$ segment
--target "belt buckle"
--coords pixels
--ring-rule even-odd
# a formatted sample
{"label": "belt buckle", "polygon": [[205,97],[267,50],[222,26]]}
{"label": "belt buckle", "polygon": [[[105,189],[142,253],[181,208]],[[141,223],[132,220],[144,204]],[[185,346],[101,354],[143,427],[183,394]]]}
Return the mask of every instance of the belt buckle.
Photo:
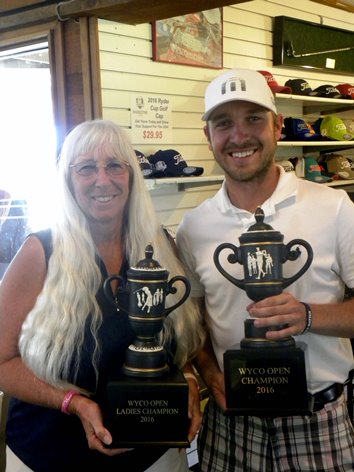
{"label": "belt buckle", "polygon": [[313,399],[313,411],[315,412],[319,411],[324,408],[327,403],[331,403],[337,399],[342,394],[344,389],[343,385],[338,383],[334,383],[325,389],[312,395]]}

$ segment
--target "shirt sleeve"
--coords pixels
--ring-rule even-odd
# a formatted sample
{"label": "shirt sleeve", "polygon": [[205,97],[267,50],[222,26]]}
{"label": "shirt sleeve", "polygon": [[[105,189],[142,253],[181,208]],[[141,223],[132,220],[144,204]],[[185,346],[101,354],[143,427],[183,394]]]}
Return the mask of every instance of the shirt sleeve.
{"label": "shirt sleeve", "polygon": [[200,279],[197,273],[196,260],[194,256],[193,245],[193,236],[188,229],[188,224],[184,218],[177,229],[176,238],[176,242],[180,259],[184,265],[186,271],[186,275],[191,285],[191,296],[194,298],[200,298],[204,296],[204,289],[201,283],[200,284]]}

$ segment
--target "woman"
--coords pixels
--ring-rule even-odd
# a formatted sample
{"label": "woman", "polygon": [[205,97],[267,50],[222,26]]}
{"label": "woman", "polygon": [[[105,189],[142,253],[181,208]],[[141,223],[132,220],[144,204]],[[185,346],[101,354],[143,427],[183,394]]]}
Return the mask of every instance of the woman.
{"label": "woman", "polygon": [[[118,273],[124,278],[127,268],[143,258],[146,245],[152,243],[155,257],[173,275],[182,274],[183,270],[165,233],[158,222],[133,149],[123,130],[110,121],[94,120],[79,125],[66,137],[58,166],[59,198],[57,223],[52,230],[41,231],[28,237],[8,269],[0,288],[0,389],[12,397],[7,424],[7,471],[13,462],[21,464],[19,470],[52,471],[68,471],[83,467],[99,471],[186,471],[185,453],[176,450],[156,447],[128,450],[105,447],[112,442],[112,436],[103,424],[99,400],[107,378],[124,360],[125,351],[134,337],[125,311],[117,312],[103,294],[102,284],[109,275]],[[204,339],[199,319],[199,313],[190,300],[166,318],[161,340],[167,345],[176,345],[175,362],[186,371],[192,371],[188,364]],[[190,441],[195,435],[200,425],[198,386],[190,374],[187,379],[189,386]],[[175,299],[171,296],[167,303],[172,304]]]}

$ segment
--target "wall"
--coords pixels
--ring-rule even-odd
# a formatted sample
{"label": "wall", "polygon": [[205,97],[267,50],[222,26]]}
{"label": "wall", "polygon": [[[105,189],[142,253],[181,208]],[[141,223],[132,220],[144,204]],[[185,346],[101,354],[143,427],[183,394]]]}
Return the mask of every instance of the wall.
{"label": "wall", "polygon": [[[129,130],[130,124],[130,99],[133,92],[169,95],[172,105],[173,142],[163,145],[163,149],[173,148],[181,152],[188,163],[204,167],[204,175],[220,174],[220,170],[216,164],[208,147],[202,129],[203,95],[208,82],[221,72],[219,70],[163,63],[152,61],[152,36],[150,23],[133,26],[99,20],[100,59],[103,109],[103,117],[114,120]],[[354,15],[335,8],[322,6],[307,0],[298,0],[292,3],[285,0],[257,0],[223,8],[223,32],[224,68],[240,67],[270,71],[280,85],[290,78],[305,78],[313,88],[323,84],[353,83],[354,79],[346,75],[326,74],[314,71],[290,69],[272,66],[272,33],[273,17],[283,15],[308,21],[354,31]],[[185,211],[197,205],[205,199],[215,194],[221,184],[200,186],[190,185],[183,191],[178,191],[177,185],[164,186],[156,190],[151,190],[152,197],[162,223],[174,231]],[[132,143],[148,156],[159,149],[158,145]],[[279,157],[288,155],[288,151],[279,149]]]}

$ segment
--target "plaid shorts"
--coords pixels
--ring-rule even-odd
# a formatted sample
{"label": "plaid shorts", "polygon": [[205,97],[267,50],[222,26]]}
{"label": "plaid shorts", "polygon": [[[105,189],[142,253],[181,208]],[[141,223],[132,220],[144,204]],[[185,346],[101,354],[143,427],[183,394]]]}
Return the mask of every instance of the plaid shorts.
{"label": "plaid shorts", "polygon": [[198,450],[200,467],[202,472],[291,472],[299,471],[326,472],[354,472],[354,430],[347,411],[344,394],[336,400],[325,405],[323,409],[315,413],[311,417],[303,416],[268,418],[233,416],[224,415],[213,399],[209,400],[204,412],[203,423],[198,436]]}

